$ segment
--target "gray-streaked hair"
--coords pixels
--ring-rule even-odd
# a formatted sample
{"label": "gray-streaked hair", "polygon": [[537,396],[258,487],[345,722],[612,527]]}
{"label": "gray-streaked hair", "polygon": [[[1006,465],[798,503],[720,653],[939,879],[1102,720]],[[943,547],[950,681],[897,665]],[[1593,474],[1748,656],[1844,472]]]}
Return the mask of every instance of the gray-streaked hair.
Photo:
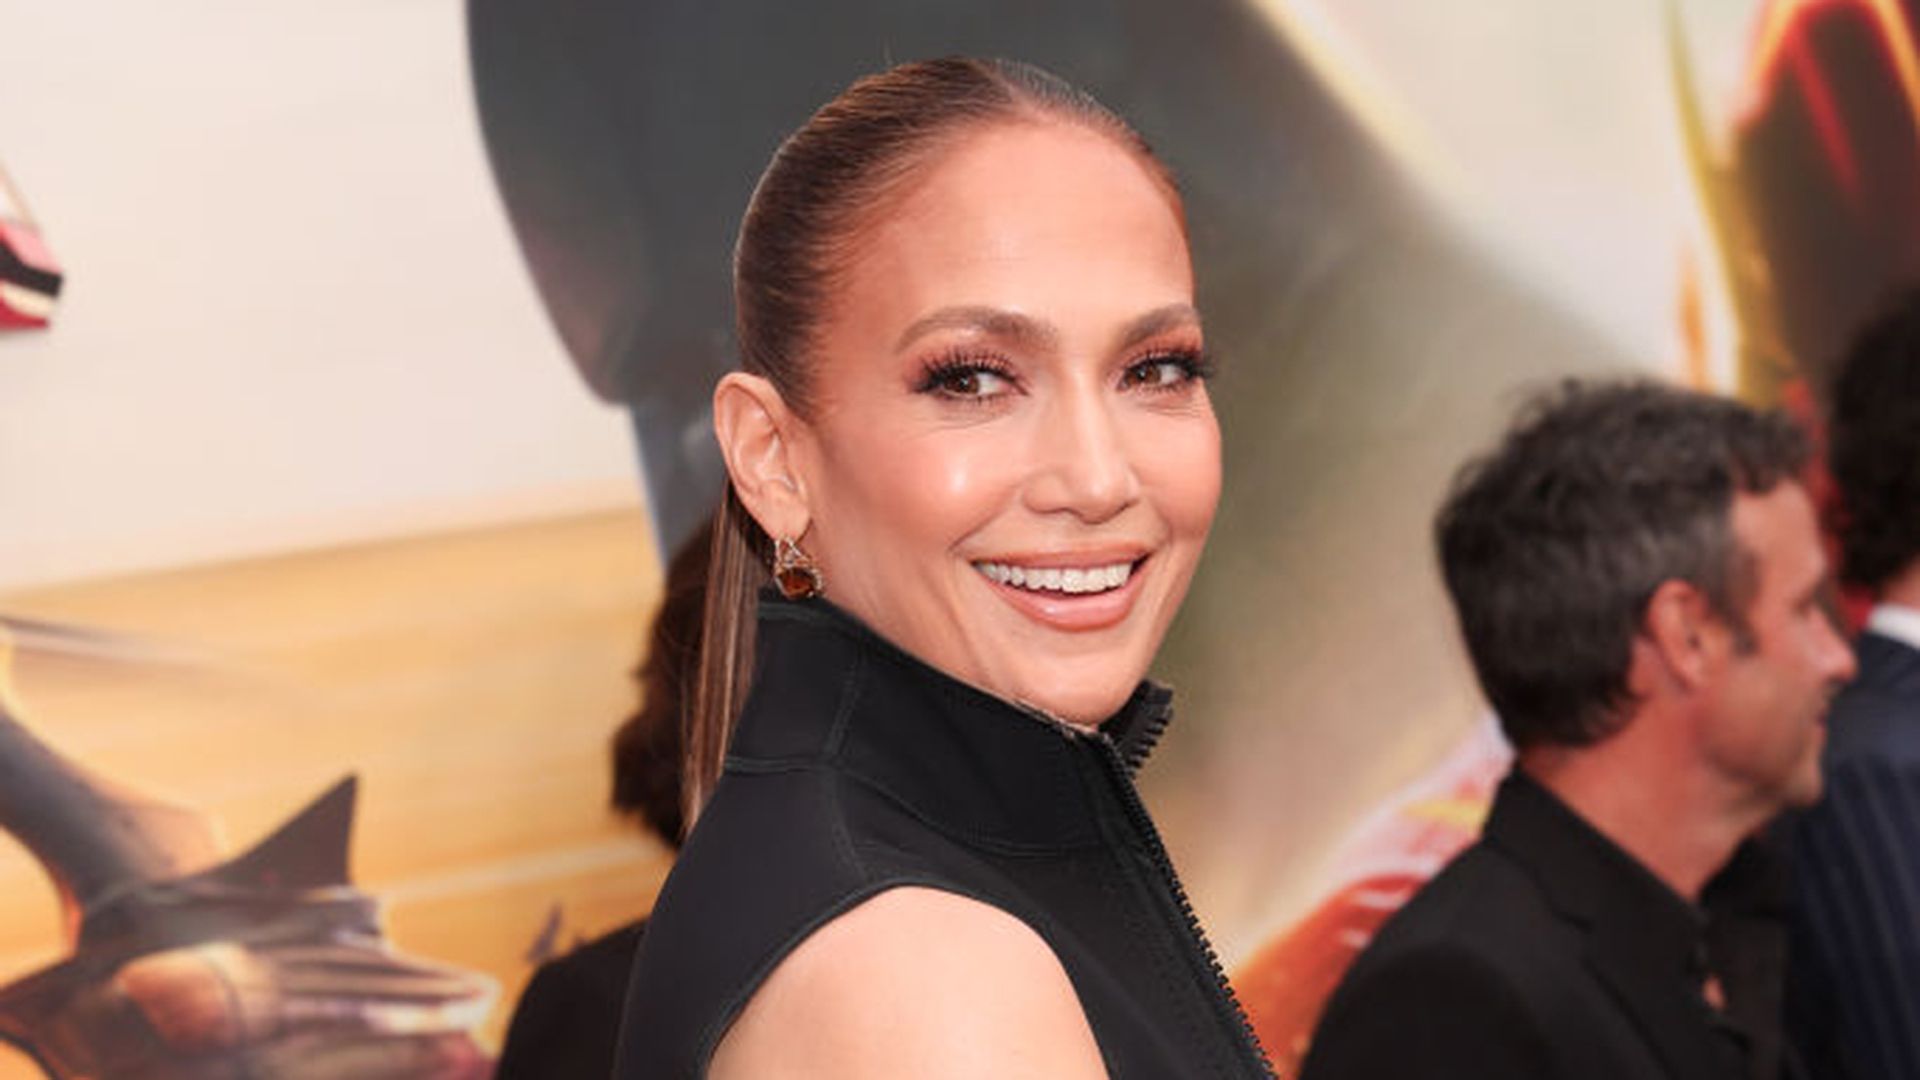
{"label": "gray-streaked hair", "polygon": [[1809,460],[1809,442],[1784,414],[1761,412],[1729,399],[1644,381],[1565,382],[1529,401],[1497,449],[1462,468],[1435,524],[1440,563],[1478,679],[1514,746],[1591,744],[1616,731],[1632,701],[1627,682],[1630,654],[1653,593],[1666,580],[1683,580],[1698,587],[1744,643],[1751,642],[1744,617],[1756,580],[1752,558],[1733,537],[1730,515],[1735,493],[1761,494],[1797,477]]}

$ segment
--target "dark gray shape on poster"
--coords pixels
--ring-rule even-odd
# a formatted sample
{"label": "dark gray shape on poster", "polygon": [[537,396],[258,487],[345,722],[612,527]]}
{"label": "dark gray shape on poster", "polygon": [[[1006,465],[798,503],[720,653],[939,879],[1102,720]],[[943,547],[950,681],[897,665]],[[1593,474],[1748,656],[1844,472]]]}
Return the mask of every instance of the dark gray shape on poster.
{"label": "dark gray shape on poster", "polygon": [[[782,137],[854,78],[901,60],[958,53],[1019,58],[1064,74],[1131,118],[1180,171],[1190,204],[1198,262],[1215,292],[1249,262],[1251,238],[1318,232],[1338,207],[1399,198],[1397,181],[1357,128],[1259,12],[1236,0],[1078,0],[1050,3],[827,0],[813,3],[609,2],[605,0],[469,0],[469,36],[480,115],[495,175],[535,282],[569,354],[597,393],[633,407],[661,551],[672,551],[716,501],[723,476],[706,421],[713,382],[733,366],[730,259],[737,224],[759,173]],[[1309,187],[1323,192],[1313,221],[1284,212]]]}
{"label": "dark gray shape on poster", "polygon": [[[1129,118],[1176,170],[1184,190],[1210,348],[1222,361],[1213,392],[1225,438],[1226,488],[1207,556],[1158,666],[1180,686],[1183,720],[1144,782],[1213,920],[1258,919],[1271,894],[1379,796],[1464,732],[1473,691],[1431,561],[1430,518],[1455,465],[1498,430],[1519,386],[1570,373],[1620,371],[1628,364],[1606,341],[1512,279],[1448,224],[1271,20],[1246,0],[1065,0],[1040,5],[998,0],[608,3],[603,0],[469,0],[470,36],[480,114],[498,182],[538,287],[580,370],[602,395],[634,404],[652,508],[668,551],[710,508],[722,481],[705,418],[712,381],[731,366],[729,250],[750,187],[781,136],[853,78],[901,60],[960,52],[1036,62],[1085,87]],[[1202,768],[1207,781],[1163,790],[1154,777],[1180,774],[1182,762]],[[1210,871],[1229,869],[1233,895],[1207,892]]]}

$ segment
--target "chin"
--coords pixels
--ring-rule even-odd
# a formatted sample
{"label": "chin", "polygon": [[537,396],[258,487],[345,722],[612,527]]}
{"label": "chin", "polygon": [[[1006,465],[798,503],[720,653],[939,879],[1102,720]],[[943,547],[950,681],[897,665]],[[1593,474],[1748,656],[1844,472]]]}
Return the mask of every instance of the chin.
{"label": "chin", "polygon": [[1779,790],[1780,809],[1804,809],[1817,804],[1824,792],[1824,779],[1816,759],[1812,764],[1794,775]]}
{"label": "chin", "polygon": [[1822,776],[1816,771],[1812,776],[1793,786],[1787,793],[1786,803],[1788,807],[1798,809],[1808,808],[1816,804],[1824,793],[1824,781]]}
{"label": "chin", "polygon": [[1139,679],[1127,681],[1124,688],[1104,688],[1100,691],[1062,692],[1057,687],[1036,690],[1019,696],[1021,700],[1075,726],[1092,728],[1111,718],[1127,703]]}
{"label": "chin", "polygon": [[996,640],[987,662],[977,669],[983,688],[1003,698],[1035,707],[1079,727],[1094,727],[1111,718],[1125,706],[1146,675],[1153,653],[1141,645],[1139,627],[1128,627],[1118,633],[1074,635],[1064,642],[1047,637]]}

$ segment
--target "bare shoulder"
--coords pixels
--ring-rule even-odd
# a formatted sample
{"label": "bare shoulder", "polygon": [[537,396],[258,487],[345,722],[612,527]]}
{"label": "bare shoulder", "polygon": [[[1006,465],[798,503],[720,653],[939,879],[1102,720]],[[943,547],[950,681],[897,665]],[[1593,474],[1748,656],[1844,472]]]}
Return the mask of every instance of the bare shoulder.
{"label": "bare shoulder", "polygon": [[1093,1035],[1063,966],[1041,937],[1023,922],[985,903],[929,888],[903,887],[880,893],[826,924],[797,947],[763,983],[723,1040],[709,1068],[713,1080],[896,1077],[1098,1078],[1106,1075]]}

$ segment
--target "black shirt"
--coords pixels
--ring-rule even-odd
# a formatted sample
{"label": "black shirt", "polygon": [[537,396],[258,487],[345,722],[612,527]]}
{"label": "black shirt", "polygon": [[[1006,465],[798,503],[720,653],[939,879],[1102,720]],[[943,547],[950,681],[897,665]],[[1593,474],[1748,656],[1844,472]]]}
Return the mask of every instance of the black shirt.
{"label": "black shirt", "polygon": [[635,967],[615,1076],[636,1079],[700,1077],[729,1025],[778,962],[815,929],[880,891],[907,884],[941,889],[988,903],[1024,921],[1052,948],[1073,983],[1110,1075],[1116,1078],[1261,1077],[1270,1072],[1228,990],[1130,780],[1170,716],[1167,692],[1144,683],[1123,711],[1093,733],[1082,732],[969,687],[911,657],[824,601],[791,602],[769,597],[761,602],[754,685],[739,722],[722,777],[660,895]]}
{"label": "black shirt", "polygon": [[1454,860],[1389,921],[1357,960],[1328,1004],[1303,1067],[1302,1080],[1443,1077],[1527,1080],[1744,1080],[1748,1073],[1746,1039],[1706,1000],[1707,926],[1702,913],[1542,787],[1517,770],[1501,785],[1481,839]]}

